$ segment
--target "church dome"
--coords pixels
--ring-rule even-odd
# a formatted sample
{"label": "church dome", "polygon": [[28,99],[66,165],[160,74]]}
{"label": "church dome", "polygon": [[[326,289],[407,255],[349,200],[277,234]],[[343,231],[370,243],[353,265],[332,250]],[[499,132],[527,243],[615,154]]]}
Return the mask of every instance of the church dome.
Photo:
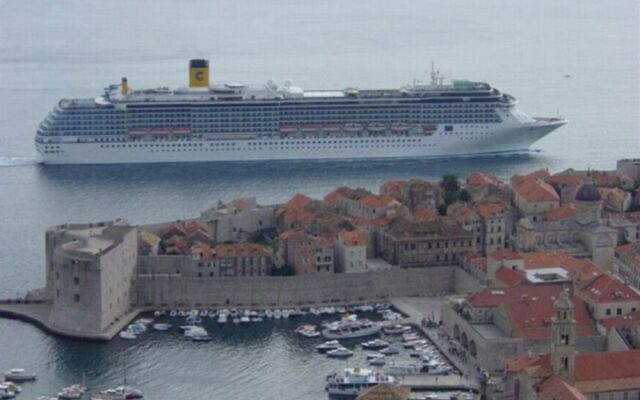
{"label": "church dome", "polygon": [[577,201],[594,202],[600,201],[601,199],[600,193],[594,183],[590,182],[587,182],[580,187],[576,194],[575,198]]}

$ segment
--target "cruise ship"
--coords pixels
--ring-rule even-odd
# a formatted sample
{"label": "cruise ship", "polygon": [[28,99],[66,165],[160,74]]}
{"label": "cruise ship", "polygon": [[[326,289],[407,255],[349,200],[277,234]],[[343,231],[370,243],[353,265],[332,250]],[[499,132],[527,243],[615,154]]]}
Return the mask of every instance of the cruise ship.
{"label": "cruise ship", "polygon": [[446,81],[439,71],[431,70],[430,82],[415,81],[398,89],[360,89],[351,87],[340,90],[305,90],[288,82],[280,86],[271,81],[261,87],[251,87],[240,83],[210,84],[208,60],[199,59],[189,61],[189,87],[174,89],[163,87],[132,91],[126,78],[105,88],[101,95],[92,99],[62,99],[38,127],[35,143],[39,161],[45,164],[87,164],[335,159],[445,157],[520,152],[526,152],[532,144],[567,122],[563,118],[532,118],[517,109],[515,98],[485,83],[466,80]]}

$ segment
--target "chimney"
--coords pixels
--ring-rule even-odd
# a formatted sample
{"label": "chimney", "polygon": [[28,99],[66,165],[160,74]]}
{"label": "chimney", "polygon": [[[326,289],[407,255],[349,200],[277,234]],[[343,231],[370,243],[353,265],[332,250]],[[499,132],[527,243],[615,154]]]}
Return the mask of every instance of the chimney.
{"label": "chimney", "polygon": [[121,94],[125,95],[128,94],[129,89],[128,86],[128,81],[126,77],[122,77],[121,82],[120,88]]}

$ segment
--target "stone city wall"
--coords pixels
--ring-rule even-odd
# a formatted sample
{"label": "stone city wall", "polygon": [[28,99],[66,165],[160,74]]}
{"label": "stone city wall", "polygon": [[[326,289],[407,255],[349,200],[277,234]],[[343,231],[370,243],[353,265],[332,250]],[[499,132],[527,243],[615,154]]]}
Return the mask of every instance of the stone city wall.
{"label": "stone city wall", "polygon": [[426,296],[451,292],[454,286],[453,266],[439,267],[404,269],[348,274],[320,274],[285,277],[268,276],[264,277],[229,277],[201,278],[170,273],[139,274],[134,282],[133,293],[134,305],[140,307],[168,308],[177,307],[197,307],[250,306],[273,307],[315,305],[337,302],[373,301],[402,296]]}

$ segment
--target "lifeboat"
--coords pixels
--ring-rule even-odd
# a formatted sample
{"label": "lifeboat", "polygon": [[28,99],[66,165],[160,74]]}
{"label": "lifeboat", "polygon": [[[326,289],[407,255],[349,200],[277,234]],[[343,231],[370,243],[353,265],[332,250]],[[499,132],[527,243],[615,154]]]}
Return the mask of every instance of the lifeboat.
{"label": "lifeboat", "polygon": [[402,122],[392,123],[391,128],[392,130],[398,132],[404,132],[409,130],[410,129],[410,125],[407,123]]}
{"label": "lifeboat", "polygon": [[152,128],[150,132],[151,132],[152,135],[166,135],[169,133],[169,129],[165,128]]}
{"label": "lifeboat", "polygon": [[330,132],[337,132],[341,130],[341,126],[337,124],[329,124],[322,127],[323,131]]}
{"label": "lifeboat", "polygon": [[383,131],[387,129],[387,127],[385,124],[381,123],[370,123],[367,128],[369,131],[374,132],[379,132]]}
{"label": "lifeboat", "polygon": [[357,123],[349,123],[345,125],[345,131],[350,132],[359,132],[363,130],[363,126],[361,124]]}
{"label": "lifeboat", "polygon": [[305,124],[301,126],[301,131],[304,132],[316,132],[320,130],[321,128],[321,126],[320,125],[312,124]]}
{"label": "lifeboat", "polygon": [[177,127],[173,128],[173,133],[178,134],[190,134],[191,132],[191,128],[189,127]]}
{"label": "lifeboat", "polygon": [[146,134],[147,133],[147,129],[145,128],[130,128],[129,131],[129,135],[134,136],[142,136]]}
{"label": "lifeboat", "polygon": [[280,128],[280,132],[287,133],[297,132],[299,128],[299,126],[297,125],[281,125]]}

